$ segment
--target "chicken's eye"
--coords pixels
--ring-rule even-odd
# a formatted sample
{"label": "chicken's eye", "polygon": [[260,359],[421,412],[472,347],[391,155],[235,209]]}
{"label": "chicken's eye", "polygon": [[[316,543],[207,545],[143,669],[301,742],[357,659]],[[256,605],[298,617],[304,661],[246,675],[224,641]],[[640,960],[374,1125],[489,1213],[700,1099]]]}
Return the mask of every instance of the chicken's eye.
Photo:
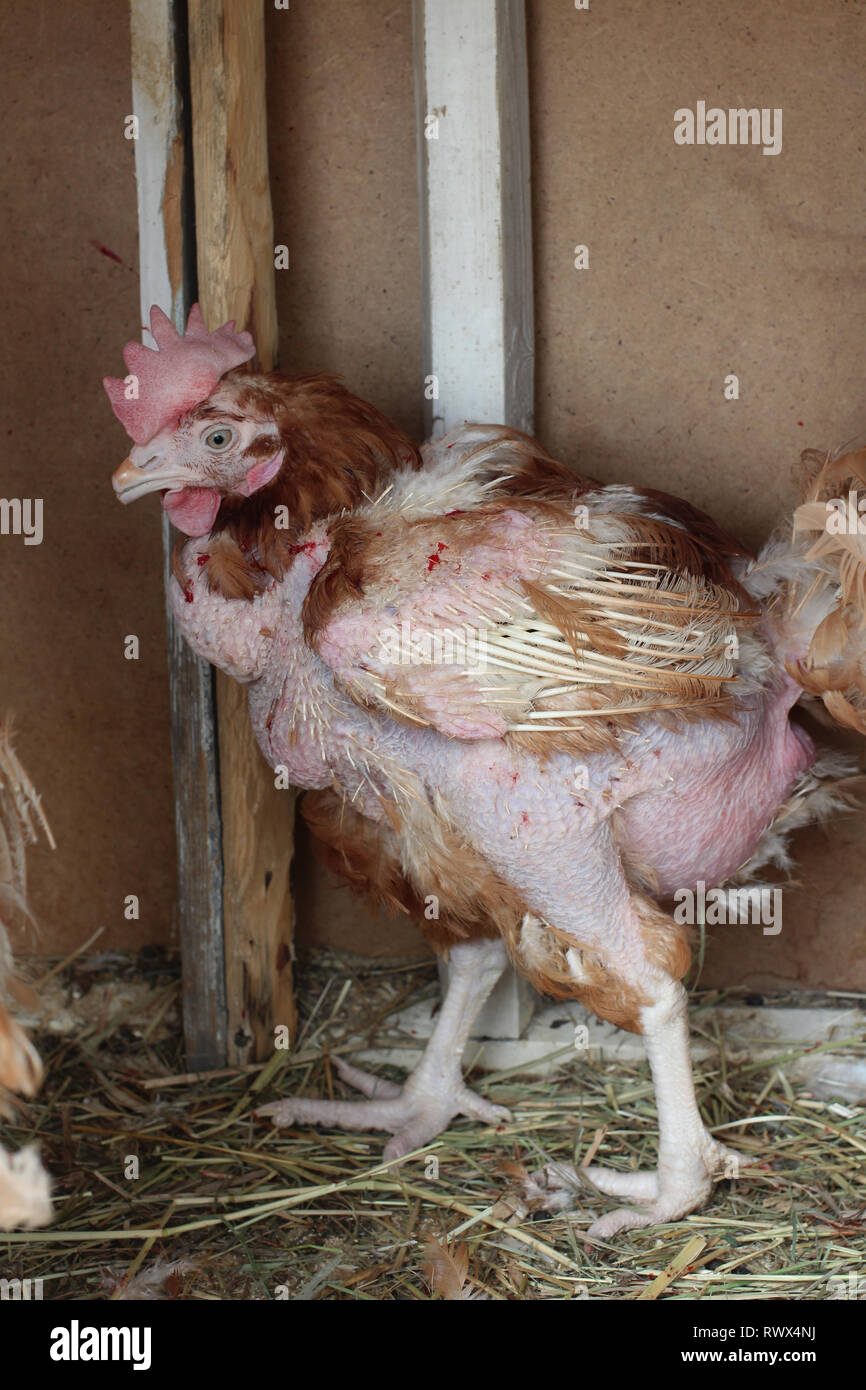
{"label": "chicken's eye", "polygon": [[222,426],[211,430],[204,438],[204,442],[207,448],[216,452],[221,452],[230,446],[234,438],[234,433],[230,427]]}

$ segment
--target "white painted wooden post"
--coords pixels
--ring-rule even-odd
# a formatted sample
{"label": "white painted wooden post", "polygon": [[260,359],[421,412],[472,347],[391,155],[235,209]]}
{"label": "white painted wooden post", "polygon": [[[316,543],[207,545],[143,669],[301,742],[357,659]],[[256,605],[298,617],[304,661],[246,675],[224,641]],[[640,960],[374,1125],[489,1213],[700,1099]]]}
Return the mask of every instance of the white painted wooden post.
{"label": "white painted wooden post", "polygon": [[463,420],[503,423],[531,432],[533,421],[533,315],[528,84],[524,0],[415,0],[416,88],[425,314],[425,372],[435,378],[430,406],[431,428],[436,434]]}
{"label": "white painted wooden post", "polygon": [[[528,82],[524,0],[414,0],[415,60],[424,309],[424,365],[429,433],[438,435],[464,420],[507,424],[531,433],[533,425],[533,319]],[[534,993],[512,971],[503,979],[476,1024],[476,1036],[517,1037],[531,1015]]]}

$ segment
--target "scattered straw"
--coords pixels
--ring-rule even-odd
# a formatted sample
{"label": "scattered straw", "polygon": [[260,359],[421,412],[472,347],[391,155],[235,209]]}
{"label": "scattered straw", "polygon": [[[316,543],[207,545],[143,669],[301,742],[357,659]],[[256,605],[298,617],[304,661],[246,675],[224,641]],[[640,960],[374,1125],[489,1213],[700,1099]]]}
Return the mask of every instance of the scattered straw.
{"label": "scattered straw", "polygon": [[[792,1053],[762,1064],[725,1059],[698,1066],[697,1085],[703,1112],[714,1132],[761,1161],[717,1187],[708,1209],[673,1224],[623,1233],[607,1243],[588,1243],[586,1227],[611,1202],[587,1188],[573,1212],[527,1213],[515,1175],[548,1162],[582,1165],[591,1159],[625,1170],[655,1164],[654,1096],[645,1067],[578,1060],[557,1076],[531,1080],[511,1071],[472,1078],[476,1087],[513,1111],[514,1121],[495,1130],[462,1119],[418,1154],[383,1165],[383,1136],[271,1127],[252,1114],[263,1101],[294,1092],[319,1095],[349,1094],[326,1059],[372,1045],[410,1050],[418,1043],[394,1028],[397,1011],[436,993],[435,973],[428,965],[364,969],[340,957],[318,956],[302,962],[299,977],[303,1044],[263,1065],[197,1074],[185,1071],[176,1020],[177,971],[169,962],[150,967],[151,1016],[107,1024],[102,1011],[74,1036],[39,1038],[48,1080],[37,1101],[17,1105],[10,1123],[0,1126],[0,1143],[15,1149],[37,1138],[55,1182],[58,1219],[50,1230],[0,1235],[0,1277],[43,1279],[46,1299],[119,1299],[141,1286],[159,1288],[163,1297],[201,1299],[428,1300],[444,1296],[440,1281],[424,1278],[432,1249],[458,1252],[462,1297],[494,1299],[824,1299],[836,1287],[866,1286],[864,1110],[816,1099],[785,1076]],[[85,993],[101,980],[91,959],[69,967],[70,988]],[[102,976],[118,973],[109,961]]]}

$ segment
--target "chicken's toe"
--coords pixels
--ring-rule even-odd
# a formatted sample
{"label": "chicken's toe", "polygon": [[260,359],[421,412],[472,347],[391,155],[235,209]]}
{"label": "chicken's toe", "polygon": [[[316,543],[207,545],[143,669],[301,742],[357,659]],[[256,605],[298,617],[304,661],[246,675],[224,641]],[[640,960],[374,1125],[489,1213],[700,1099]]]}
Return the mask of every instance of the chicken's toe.
{"label": "chicken's toe", "polygon": [[659,1181],[657,1171],[651,1170],[622,1171],[593,1165],[581,1170],[595,1188],[608,1195],[627,1197],[637,1201],[652,1201],[657,1198],[659,1191]]}
{"label": "chicken's toe", "polygon": [[468,1118],[493,1126],[497,1126],[510,1122],[513,1118],[512,1114],[506,1107],[495,1104],[466,1087],[462,1085],[455,1100],[459,1113]]}
{"label": "chicken's toe", "polygon": [[453,1118],[461,1115],[495,1127],[512,1118],[508,1110],[483,1098],[458,1081],[451,1085],[431,1084],[422,1072],[413,1074],[402,1088],[343,1062],[338,1069],[344,1080],[363,1092],[368,1100],[325,1100],[291,1097],[263,1105],[255,1112],[257,1117],[269,1116],[275,1127],[284,1128],[299,1124],[318,1124],[353,1130],[384,1130],[393,1134],[384,1151],[385,1161],[396,1158],[423,1147],[446,1129]]}
{"label": "chicken's toe", "polygon": [[588,1169],[587,1174],[598,1189],[612,1195],[629,1197],[634,1201],[647,1204],[639,1209],[620,1208],[602,1215],[590,1227],[587,1234],[591,1237],[606,1239],[622,1230],[676,1221],[704,1205],[712,1190],[714,1177],[726,1175],[728,1151],[722,1151],[722,1146],[714,1143],[702,1155],[693,1155],[688,1162],[662,1161],[658,1169],[624,1173],[602,1168]]}
{"label": "chicken's toe", "polygon": [[645,1184],[646,1198],[637,1189],[628,1194],[636,1201],[646,1200],[648,1204],[638,1209],[618,1208],[597,1218],[588,1229],[587,1234],[590,1238],[607,1239],[621,1231],[677,1221],[703,1205],[711,1190],[712,1182],[708,1173],[696,1171],[689,1174],[679,1174],[675,1180],[670,1180],[663,1171],[618,1175],[624,1177],[654,1179],[658,1189],[654,1197],[649,1196],[649,1184]]}
{"label": "chicken's toe", "polygon": [[400,1095],[402,1089],[400,1085],[357,1067],[339,1057],[333,1057],[332,1062],[342,1080],[371,1099],[394,1099]]}
{"label": "chicken's toe", "polygon": [[299,1124],[318,1124],[353,1130],[391,1130],[400,1125],[402,1118],[399,1099],[352,1101],[337,1101],[291,1097],[258,1107],[255,1117],[269,1116],[276,1128],[284,1128]]}
{"label": "chicken's toe", "polygon": [[656,1224],[668,1218],[659,1216],[650,1208],[642,1210],[627,1208],[618,1208],[603,1215],[595,1220],[588,1228],[587,1235],[590,1239],[608,1240],[622,1231]]}

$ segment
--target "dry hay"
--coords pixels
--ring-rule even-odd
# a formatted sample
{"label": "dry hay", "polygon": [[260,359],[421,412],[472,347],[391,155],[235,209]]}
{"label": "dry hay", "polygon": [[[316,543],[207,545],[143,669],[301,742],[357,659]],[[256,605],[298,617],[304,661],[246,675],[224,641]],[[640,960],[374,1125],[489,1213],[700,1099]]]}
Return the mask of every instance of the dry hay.
{"label": "dry hay", "polygon": [[[470,1297],[497,1299],[825,1299],[831,1275],[866,1282],[866,1128],[863,1109],[815,1099],[786,1079],[787,1057],[766,1064],[699,1064],[697,1081],[702,1110],[711,1128],[742,1149],[763,1154],[763,1163],[718,1186],[707,1210],[670,1225],[623,1233],[610,1243],[588,1244],[585,1229],[609,1200],[587,1190],[570,1213],[528,1213],[517,1195],[517,1174],[548,1161],[583,1162],[587,1155],[622,1169],[655,1163],[655,1106],[646,1067],[579,1060],[558,1075],[536,1080],[505,1073],[475,1077],[473,1085],[513,1110],[514,1122],[494,1131],[462,1119],[417,1155],[382,1165],[383,1136],[296,1129],[278,1131],[252,1117],[257,1104],[285,1093],[345,1094],[328,1058],[368,1045],[416,1047],[389,1022],[406,1005],[436,993],[431,966],[378,967],[320,953],[299,965],[301,1028],[295,1053],[278,1053],[266,1066],[197,1077],[185,1076],[176,1015],[177,965],[151,952],[146,959],[150,1004],[136,1014],[113,1015],[104,998],[77,1031],[38,1036],[48,1079],[38,1099],[16,1103],[11,1120],[0,1127],[0,1143],[17,1148],[37,1138],[56,1184],[57,1221],[51,1229],[0,1236],[2,1278],[44,1279],[44,1298],[86,1300],[107,1298],[405,1300]],[[77,993],[82,1004],[106,980],[141,982],[141,970],[99,957],[76,961],[61,977],[70,1000]],[[138,1157],[139,1177],[124,1178],[129,1156]]]}

